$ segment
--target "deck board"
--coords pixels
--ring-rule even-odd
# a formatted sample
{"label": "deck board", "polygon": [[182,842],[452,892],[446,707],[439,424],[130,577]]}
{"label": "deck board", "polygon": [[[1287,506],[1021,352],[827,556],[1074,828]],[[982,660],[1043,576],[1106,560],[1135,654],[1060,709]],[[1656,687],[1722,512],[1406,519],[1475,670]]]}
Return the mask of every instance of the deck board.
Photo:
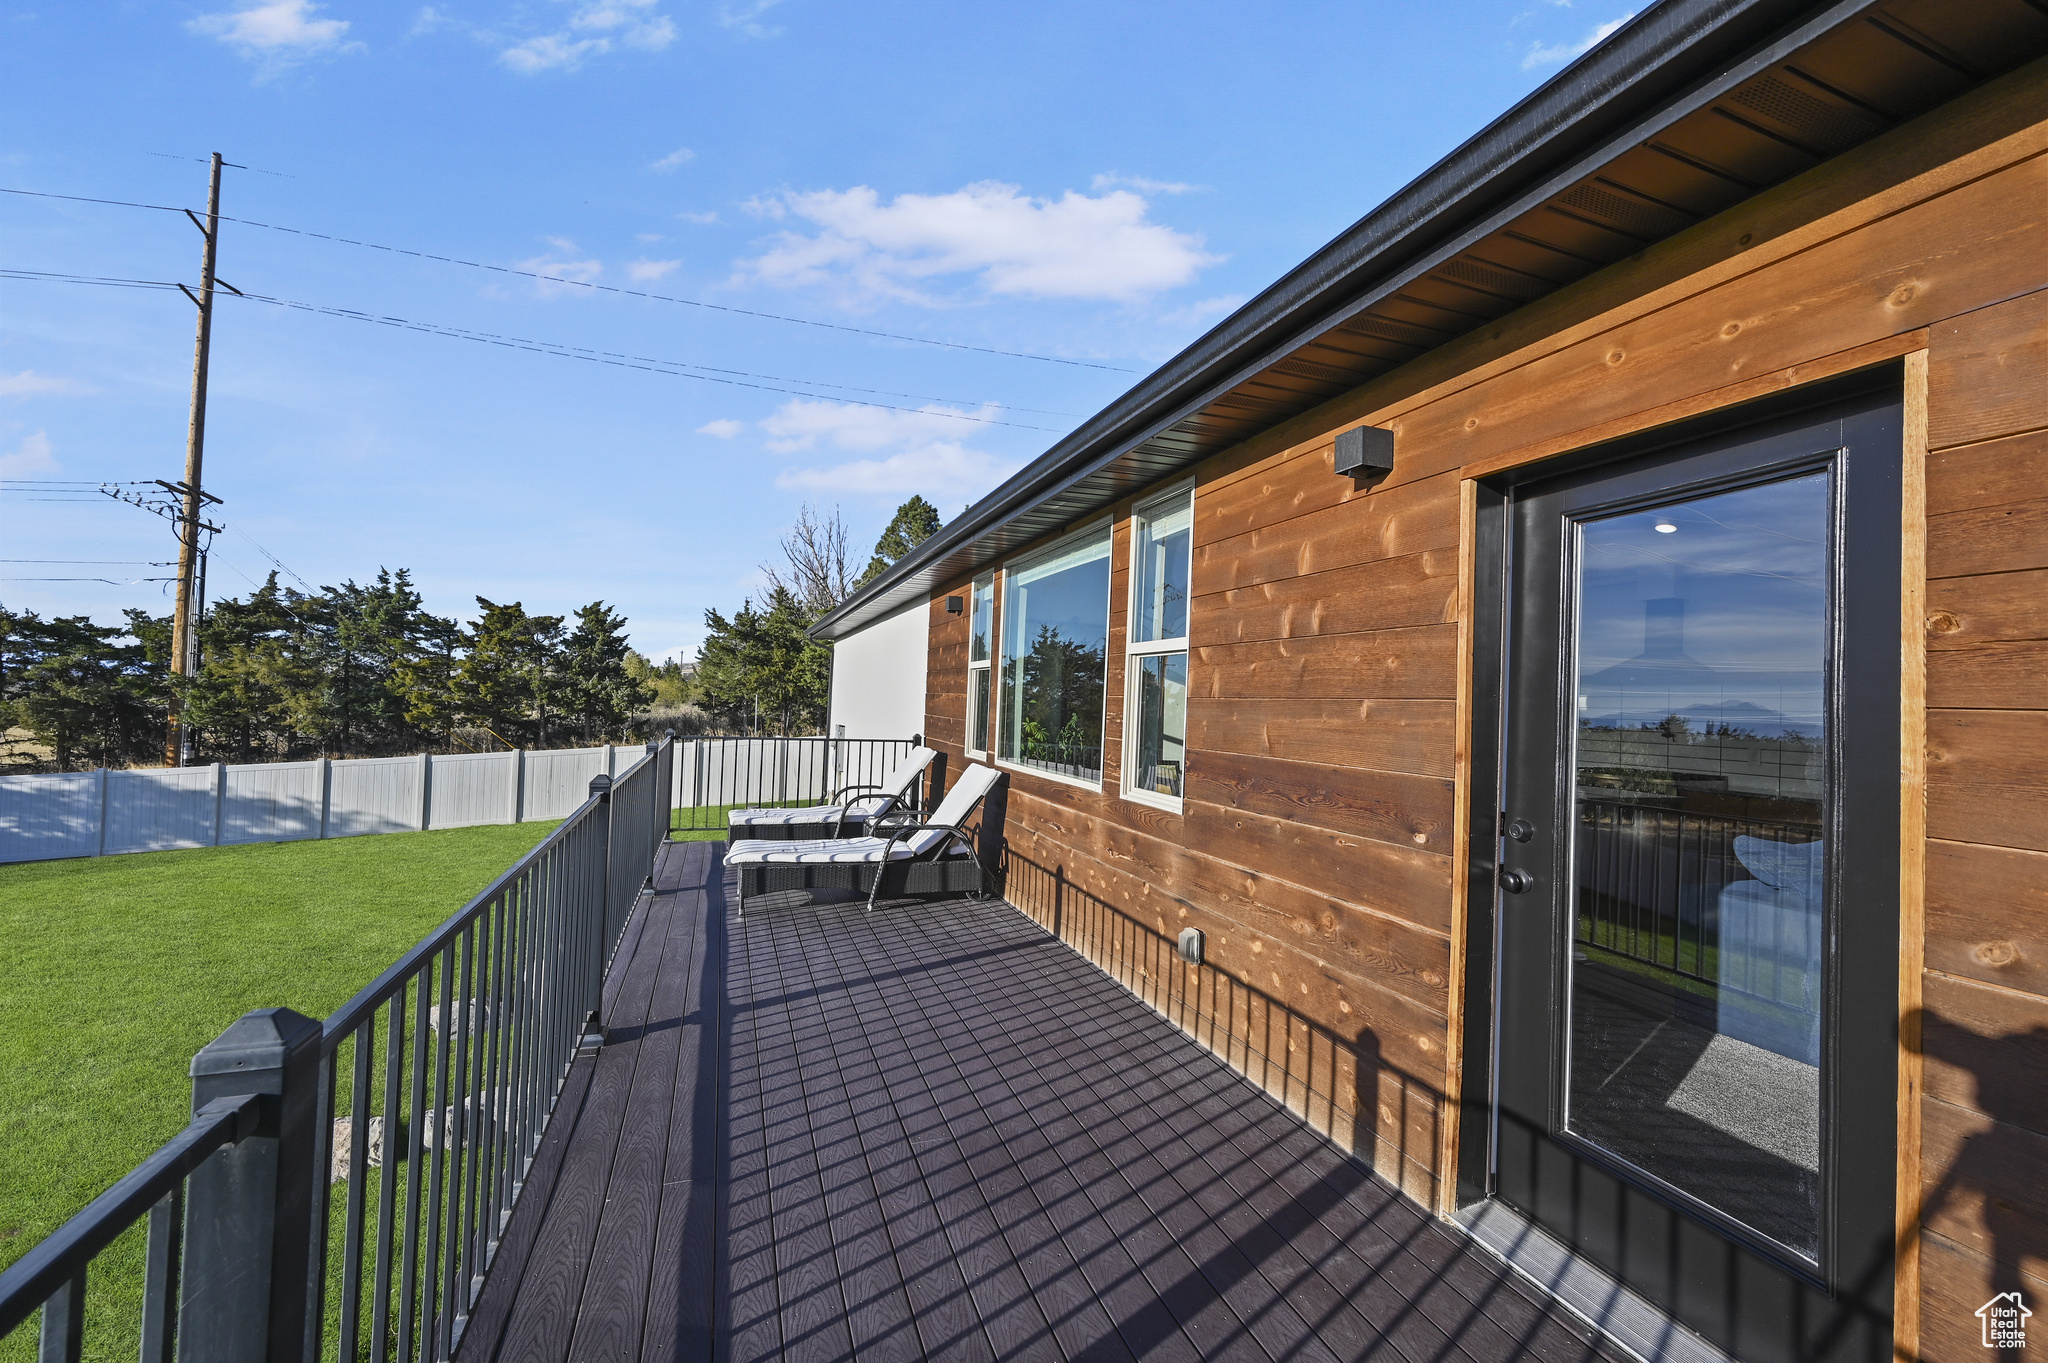
{"label": "deck board", "polygon": [[1585,1363],[1614,1357],[1493,1262],[1326,1141],[1079,956],[1001,901],[866,906],[837,896],[763,896],[738,923],[716,843],[666,844],[606,982],[604,1050],[577,1062],[457,1353],[461,1363],[671,1363],[699,1359],[900,1359],[1391,1360],[1395,1363]]}

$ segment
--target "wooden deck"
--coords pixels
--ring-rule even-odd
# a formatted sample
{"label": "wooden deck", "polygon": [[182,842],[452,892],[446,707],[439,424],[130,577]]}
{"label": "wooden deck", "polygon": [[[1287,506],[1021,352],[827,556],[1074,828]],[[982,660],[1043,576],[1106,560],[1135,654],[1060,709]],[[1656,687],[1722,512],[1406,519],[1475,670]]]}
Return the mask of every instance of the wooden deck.
{"label": "wooden deck", "polygon": [[537,1165],[458,1351],[460,1363],[666,1363],[677,1359],[1008,1358],[1325,1360],[1363,1358],[1460,1363],[1529,1358],[1555,1363],[1610,1356],[1486,1257],[1318,1136],[1017,911],[1002,902],[893,905],[869,916],[860,902],[812,903],[799,895],[756,900],[737,924],[715,843],[668,844],[606,986],[607,1045],[575,1066]]}

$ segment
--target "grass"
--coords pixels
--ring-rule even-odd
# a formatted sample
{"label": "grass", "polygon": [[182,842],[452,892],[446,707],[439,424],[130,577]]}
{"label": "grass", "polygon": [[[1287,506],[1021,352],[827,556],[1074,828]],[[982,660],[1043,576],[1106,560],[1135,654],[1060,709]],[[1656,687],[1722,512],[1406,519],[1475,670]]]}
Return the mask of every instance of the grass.
{"label": "grass", "polygon": [[[0,992],[0,1267],[11,1262],[184,1125],[190,1106],[189,1057],[249,1008],[283,1004],[317,1019],[332,1011],[549,832],[554,823],[536,823],[0,866],[0,960],[10,962]],[[99,1256],[89,1297],[87,1357],[132,1357],[141,1267],[140,1228]],[[33,1356],[33,1319],[0,1343],[0,1361]]]}
{"label": "grass", "polygon": [[789,808],[812,804],[817,801],[784,801],[774,802],[677,808],[672,812],[671,841],[724,841],[727,836],[729,811],[742,808]]}

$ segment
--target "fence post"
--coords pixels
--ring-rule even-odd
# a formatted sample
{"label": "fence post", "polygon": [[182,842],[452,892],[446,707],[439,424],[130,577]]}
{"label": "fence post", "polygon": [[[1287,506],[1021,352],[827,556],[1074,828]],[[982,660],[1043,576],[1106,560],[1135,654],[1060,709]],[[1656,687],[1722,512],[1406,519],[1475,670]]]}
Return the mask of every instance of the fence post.
{"label": "fence post", "polygon": [[213,836],[213,845],[220,846],[224,824],[224,813],[227,794],[227,765],[217,761],[214,765],[215,771],[215,786],[216,808]]}
{"label": "fence post", "polygon": [[523,821],[525,775],[526,771],[526,750],[516,748],[513,752],[513,770],[511,784],[511,822],[515,824]]}
{"label": "fence post", "polygon": [[106,768],[102,767],[97,770],[98,814],[98,830],[94,856],[104,856],[108,818],[109,794],[109,774]]}
{"label": "fence post", "polygon": [[429,828],[431,801],[431,754],[423,751],[420,757],[420,803],[418,825],[420,831],[425,831]]}
{"label": "fence post", "polygon": [[188,1185],[182,1302],[177,1333],[179,1363],[279,1363],[300,1358],[306,1340],[313,1198],[326,1191],[314,1161],[321,1024],[289,1009],[269,1008],[248,1011],[194,1057],[191,1066],[195,1114],[216,1098],[253,1093],[266,1095],[257,1132],[214,1154],[191,1175]]}
{"label": "fence post", "polygon": [[321,802],[318,838],[327,839],[331,804],[331,790],[332,762],[330,758],[324,755],[320,760],[320,780]]}

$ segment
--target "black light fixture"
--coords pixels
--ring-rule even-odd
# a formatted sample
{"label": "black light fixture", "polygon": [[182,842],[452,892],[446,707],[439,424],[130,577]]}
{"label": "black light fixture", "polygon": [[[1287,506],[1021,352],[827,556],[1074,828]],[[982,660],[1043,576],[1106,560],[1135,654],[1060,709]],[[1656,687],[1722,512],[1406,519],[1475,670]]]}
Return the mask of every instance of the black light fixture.
{"label": "black light fixture", "polygon": [[964,607],[964,597],[956,595],[946,597],[946,610],[948,614],[957,615],[963,613]]}
{"label": "black light fixture", "polygon": [[1391,473],[1394,461],[1394,434],[1390,429],[1368,426],[1361,426],[1340,433],[1335,437],[1334,470],[1361,480]]}

